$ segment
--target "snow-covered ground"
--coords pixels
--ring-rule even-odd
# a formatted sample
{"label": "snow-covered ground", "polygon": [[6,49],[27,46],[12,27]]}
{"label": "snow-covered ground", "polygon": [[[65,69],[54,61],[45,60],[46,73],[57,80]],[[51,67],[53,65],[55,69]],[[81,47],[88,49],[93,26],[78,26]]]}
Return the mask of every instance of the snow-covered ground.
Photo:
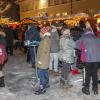
{"label": "snow-covered ground", "polygon": [[[35,71],[31,66],[31,64],[28,64],[26,61],[26,56],[22,54],[17,54],[19,53],[15,54],[13,55],[15,56],[10,56],[8,61],[6,65],[5,66],[4,70],[5,78],[6,87],[4,88],[0,88],[0,100],[100,100],[100,94],[96,95],[93,94],[93,93],[90,88],[90,90],[91,94],[88,96],[84,95],[81,91],[82,85],[82,80],[81,82],[82,76],[83,75],[76,75],[72,77],[71,81],[73,85],[73,88],[68,89],[64,89],[60,87],[59,82],[59,77],[60,76],[50,75],[50,88],[48,89],[47,90],[46,94],[40,95],[39,96],[34,94],[34,90],[32,86],[32,77],[36,76],[35,75]],[[100,84],[99,86],[99,94],[100,92]],[[77,81],[78,80],[80,81]]]}

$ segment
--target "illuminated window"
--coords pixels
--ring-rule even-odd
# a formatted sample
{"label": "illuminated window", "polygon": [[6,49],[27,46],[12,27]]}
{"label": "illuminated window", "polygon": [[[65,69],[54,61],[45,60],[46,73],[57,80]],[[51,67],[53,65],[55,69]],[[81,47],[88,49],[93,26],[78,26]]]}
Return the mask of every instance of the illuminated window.
{"label": "illuminated window", "polygon": [[48,0],[48,4],[49,6],[53,6],[54,4],[54,0]]}
{"label": "illuminated window", "polygon": [[45,3],[47,1],[45,0],[40,0],[41,3]]}
{"label": "illuminated window", "polygon": [[48,1],[46,0],[39,0],[39,9],[47,8],[48,5]]}
{"label": "illuminated window", "polygon": [[54,0],[55,5],[59,5],[60,4],[60,0]]}
{"label": "illuminated window", "polygon": [[62,4],[67,3],[67,0],[61,0],[61,2]]}
{"label": "illuminated window", "polygon": [[[70,3],[71,2],[71,0],[67,0],[67,3]],[[72,1],[73,1],[73,0]]]}

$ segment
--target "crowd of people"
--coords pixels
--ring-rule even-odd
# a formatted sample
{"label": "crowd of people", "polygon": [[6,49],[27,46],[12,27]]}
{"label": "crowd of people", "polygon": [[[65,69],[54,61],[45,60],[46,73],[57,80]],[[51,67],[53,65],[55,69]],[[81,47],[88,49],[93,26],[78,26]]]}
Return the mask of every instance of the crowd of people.
{"label": "crowd of people", "polygon": [[[81,63],[81,67],[85,66],[85,81],[83,85],[82,92],[87,95],[91,94],[90,93],[89,89],[90,85],[90,78],[92,77],[93,82],[92,87],[94,94],[98,94],[98,84],[97,71],[99,67],[100,57],[99,53],[100,47],[99,48],[100,42],[100,40],[97,34],[99,28],[97,28],[97,32],[91,25],[92,24],[87,21],[80,21],[79,26],[72,28],[68,27],[65,23],[61,22],[52,22],[50,23],[46,22],[43,24],[39,25],[40,41],[39,39],[40,43],[38,46],[37,52],[37,56],[34,61],[35,61],[35,66],[37,69],[37,73],[40,80],[40,85],[38,91],[35,92],[35,94],[42,94],[46,92],[46,87],[47,89],[50,85],[49,84],[49,76],[48,69],[50,73],[54,72],[55,74],[59,73],[59,62],[60,62],[62,66],[61,71],[61,75],[60,82],[61,86],[65,88],[65,87],[70,88],[73,86],[70,82],[70,79],[72,75],[72,69],[75,69],[71,66],[75,63],[75,59],[76,57],[79,61],[76,63]],[[79,55],[80,53],[80,58],[77,58],[77,55],[78,56],[76,52],[78,52]],[[34,36],[32,37],[35,37],[35,32],[33,31]],[[29,34],[31,34],[30,32]],[[99,24],[98,25],[99,27]]]}
{"label": "crowd of people", "polygon": [[18,32],[17,28],[15,29],[14,30],[12,26],[4,25],[0,25],[0,87],[4,87],[5,86],[4,77],[2,70],[4,66],[4,65],[8,60],[8,56],[13,56],[13,51],[15,47],[14,46],[14,41],[18,40],[19,41],[21,40],[18,38],[18,34],[17,30]]}
{"label": "crowd of people", "polygon": [[[27,46],[27,50],[28,58],[29,60],[29,57],[32,63],[32,68],[36,68],[37,70],[37,75],[40,81],[39,89],[34,93],[38,95],[43,94],[47,91],[45,90],[50,87],[49,80],[49,74],[54,73],[55,75],[59,75],[58,73],[60,72],[60,83],[61,87],[66,88],[72,88],[74,84],[70,83],[70,81],[72,74],[73,69],[76,69],[75,65],[79,68],[81,68],[77,66],[81,63],[81,67],[82,69],[84,65],[85,71],[85,81],[83,85],[82,92],[87,95],[91,94],[90,93],[89,87],[90,89],[90,80],[92,76],[92,89],[94,93],[94,94],[98,94],[98,79],[97,72],[100,65],[100,52],[99,54],[100,48],[100,36],[99,38],[100,32],[100,24],[97,24],[95,28],[96,29],[94,29],[89,21],[80,21],[79,26],[77,26],[73,28],[69,27],[68,25],[63,22],[56,22],[54,21],[50,23],[48,22],[42,22],[38,24],[34,25],[35,24],[29,24],[25,30],[23,31],[24,35],[24,41],[30,42],[31,43],[33,42],[32,46],[30,45]],[[0,44],[3,44],[6,49],[8,54],[10,50],[10,55],[13,55],[13,44],[14,36],[12,29],[6,26],[5,28],[2,28],[2,26],[0,26]],[[2,81],[2,68],[1,68],[0,73],[0,86],[2,87],[1,83]],[[4,61],[6,61],[7,57],[5,55]],[[59,71],[59,66],[62,67],[60,69]],[[2,64],[1,62],[0,67],[1,67]],[[1,50],[0,53],[1,55]],[[74,68],[73,66],[74,63]]]}

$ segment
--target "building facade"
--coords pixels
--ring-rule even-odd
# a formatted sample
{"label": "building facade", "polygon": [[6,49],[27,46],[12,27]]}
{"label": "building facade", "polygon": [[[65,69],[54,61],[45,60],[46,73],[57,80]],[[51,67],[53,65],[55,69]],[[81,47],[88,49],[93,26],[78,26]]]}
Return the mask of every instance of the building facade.
{"label": "building facade", "polygon": [[18,17],[20,17],[19,10],[19,5],[14,2],[16,0],[10,1],[12,0],[0,0],[0,19],[5,18],[9,18],[11,20],[17,21],[21,18]]}
{"label": "building facade", "polygon": [[19,3],[20,7],[20,18],[22,19],[28,17],[34,18],[32,17],[37,16],[41,16],[45,15],[49,16],[53,16],[61,14],[73,14],[83,12],[91,14],[97,13],[95,12],[100,11],[100,0],[23,0]]}

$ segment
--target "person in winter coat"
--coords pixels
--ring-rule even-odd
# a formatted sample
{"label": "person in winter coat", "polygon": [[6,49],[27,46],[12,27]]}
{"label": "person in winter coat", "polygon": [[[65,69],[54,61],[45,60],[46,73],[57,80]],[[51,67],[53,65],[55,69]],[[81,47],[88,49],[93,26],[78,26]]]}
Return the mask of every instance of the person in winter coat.
{"label": "person in winter coat", "polygon": [[0,44],[3,44],[6,48],[6,34],[3,27],[1,25],[0,28]]}
{"label": "person in winter coat", "polygon": [[[36,41],[40,41],[40,36],[38,31],[34,25],[31,24],[28,26],[28,30],[26,30],[25,35],[25,40],[29,40],[31,42]],[[33,50],[35,50],[33,46],[29,46],[29,50],[31,58],[32,64],[32,68],[35,68],[35,62],[36,64],[35,59],[35,51]]]}
{"label": "person in winter coat", "polygon": [[[99,39],[100,37],[100,24],[99,22],[96,26],[97,30],[96,35]],[[100,77],[98,77],[98,83],[100,83]],[[100,67],[99,65],[99,69],[100,71]],[[99,64],[100,66],[100,63]]]}
{"label": "person in winter coat", "polygon": [[71,72],[71,66],[74,62],[75,50],[74,51],[75,45],[75,43],[70,34],[71,34],[69,29],[68,28],[64,26],[62,30],[62,35],[60,39],[60,49],[59,56],[59,60],[62,61],[62,67],[63,65],[62,69],[60,82],[63,87],[66,88],[64,87],[69,88],[73,86],[70,84]]}
{"label": "person in winter coat", "polygon": [[57,23],[56,22],[52,22],[51,25],[51,31],[50,29],[51,37],[51,42],[50,55],[50,61],[49,70],[52,70],[50,71],[54,70],[54,72],[58,72],[58,59],[59,45],[59,35],[57,31],[57,30],[56,26],[57,28]]}
{"label": "person in winter coat", "polygon": [[97,74],[97,70],[99,66],[100,58],[100,39],[94,35],[94,32],[90,29],[92,28],[86,27],[85,31],[79,40],[78,42],[77,40],[77,48],[81,50],[81,60],[85,65],[85,81],[83,89],[82,87],[82,92],[87,95],[91,94],[90,93],[89,89],[90,87],[90,79],[92,76],[92,83],[93,81],[92,85],[92,89],[94,93],[94,94],[98,94],[98,86],[97,81],[98,79]]}
{"label": "person in winter coat", "polygon": [[46,92],[46,88],[50,87],[49,86],[49,78],[48,71],[50,60],[50,47],[51,43],[49,29],[50,31],[50,27],[46,26],[44,27],[40,30],[40,34],[41,38],[42,38],[38,48],[37,55],[36,63],[37,71],[38,76],[40,80],[40,85],[38,90],[36,91],[35,92],[36,95],[44,94]]}
{"label": "person in winter coat", "polygon": [[13,53],[13,45],[14,37],[14,33],[12,29],[12,27],[8,27],[7,24],[4,29],[4,30],[6,34],[7,48],[6,46],[7,50],[7,53],[11,55],[12,57]]}
{"label": "person in winter coat", "polygon": [[0,26],[0,87],[4,87],[5,85],[3,71],[2,70],[4,66],[5,61],[7,60],[6,47],[6,40],[5,39],[6,35],[4,31],[2,26]]}

